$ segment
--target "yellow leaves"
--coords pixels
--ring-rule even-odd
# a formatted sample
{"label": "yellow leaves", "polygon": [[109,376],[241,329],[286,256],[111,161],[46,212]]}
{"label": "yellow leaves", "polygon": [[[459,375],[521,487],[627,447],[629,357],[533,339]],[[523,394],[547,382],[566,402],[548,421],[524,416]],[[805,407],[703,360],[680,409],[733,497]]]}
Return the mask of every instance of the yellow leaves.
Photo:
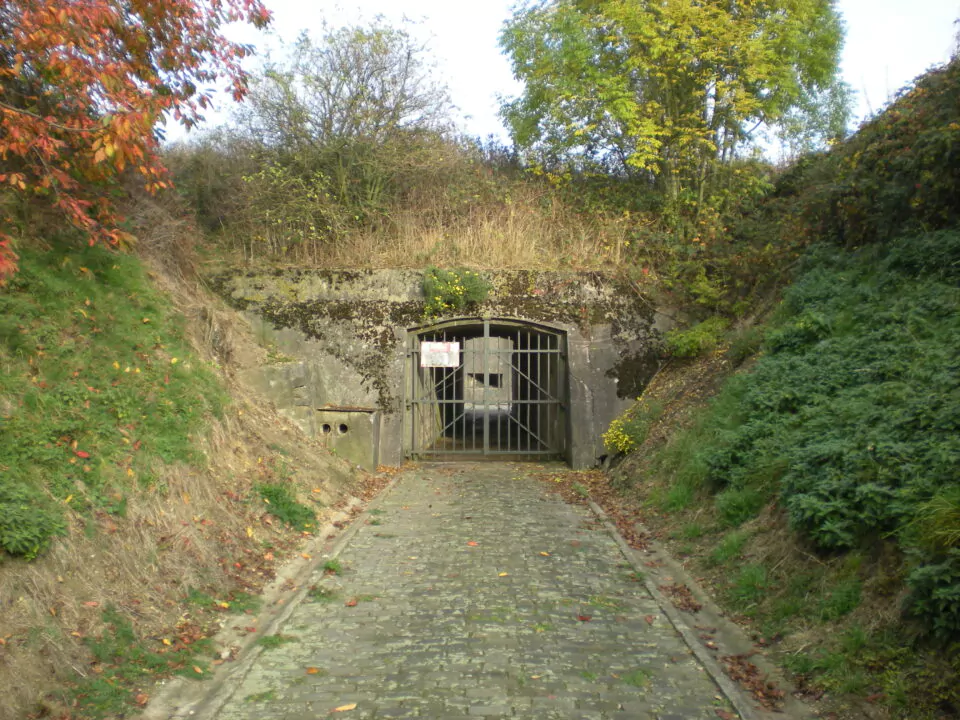
{"label": "yellow leaves", "polygon": [[544,557],[550,557],[550,553],[545,551],[541,551],[539,554]]}
{"label": "yellow leaves", "polygon": [[248,538],[252,538],[254,534],[254,532],[252,528],[248,526],[247,528],[246,526],[246,534]]}
{"label": "yellow leaves", "polygon": [[319,674],[320,671],[319,668],[310,666],[312,667],[307,667],[305,672],[309,675],[314,675]]}
{"label": "yellow leaves", "polygon": [[498,572],[498,577],[505,577],[509,576],[509,573],[507,572],[500,572],[499,574]]}
{"label": "yellow leaves", "polygon": [[168,639],[166,638],[162,638],[161,642],[166,646],[171,646],[172,642]]}
{"label": "yellow leaves", "polygon": [[344,712],[353,710],[357,708],[357,703],[350,703],[334,708],[332,712]]}

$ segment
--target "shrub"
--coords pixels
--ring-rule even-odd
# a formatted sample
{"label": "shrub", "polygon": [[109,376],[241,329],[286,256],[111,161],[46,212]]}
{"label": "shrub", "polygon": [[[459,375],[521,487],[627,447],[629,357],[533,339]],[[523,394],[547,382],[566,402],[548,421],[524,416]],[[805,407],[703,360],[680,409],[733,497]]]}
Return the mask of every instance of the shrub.
{"label": "shrub", "polygon": [[[911,596],[906,609],[939,636],[960,635],[960,566],[954,554],[960,528],[955,469],[960,461],[960,377],[955,338],[960,336],[960,289],[956,280],[960,257],[960,232],[942,232],[903,239],[851,253],[833,249],[815,249],[804,261],[803,274],[788,290],[767,334],[762,354],[751,369],[728,382],[700,420],[665,450],[671,476],[695,475],[717,492],[716,510],[724,522],[733,526],[757,512],[765,496],[778,495],[792,526],[822,551],[838,551],[871,545],[883,537],[895,537],[909,558]],[[829,616],[843,614],[855,598],[852,590],[848,598],[837,597]],[[672,446],[685,448],[684,454],[671,451]]]}
{"label": "shrub", "polygon": [[645,441],[651,427],[662,416],[663,406],[659,403],[647,403],[640,401],[626,411],[619,417],[612,421],[609,428],[602,436],[606,449],[611,452],[630,453]]}
{"label": "shrub", "polygon": [[676,357],[697,357],[708,353],[716,349],[729,325],[729,321],[725,318],[718,316],[713,316],[687,329],[674,329],[667,332],[665,339],[666,347],[669,353]]}
{"label": "shrub", "polygon": [[10,484],[0,484],[0,549],[11,555],[32,559],[45,550],[49,545],[53,537],[65,534],[66,526],[62,515],[39,493],[18,485],[14,482]]}
{"label": "shrub", "polygon": [[734,367],[739,366],[748,358],[760,351],[764,338],[763,327],[752,326],[750,327],[738,329],[731,341],[726,353],[727,358]]}
{"label": "shrub", "polygon": [[960,635],[960,548],[952,548],[945,553],[935,558],[938,562],[929,562],[914,569],[908,577],[908,585],[911,591],[907,606],[908,614],[921,620],[932,635],[941,640],[951,640]]}
{"label": "shrub", "polygon": [[297,501],[287,485],[276,483],[278,484],[260,484],[255,487],[257,491],[269,507],[270,513],[289,526],[302,531],[314,529],[316,525],[316,514],[311,508]]}
{"label": "shrub", "polygon": [[726,526],[735,527],[756,516],[767,500],[767,495],[759,489],[752,487],[728,488],[716,496],[715,505],[721,521]]}
{"label": "shrub", "polygon": [[492,288],[491,284],[477,272],[463,269],[445,270],[430,266],[425,273],[422,286],[425,299],[425,314],[429,317],[464,310],[468,305],[483,302]]}

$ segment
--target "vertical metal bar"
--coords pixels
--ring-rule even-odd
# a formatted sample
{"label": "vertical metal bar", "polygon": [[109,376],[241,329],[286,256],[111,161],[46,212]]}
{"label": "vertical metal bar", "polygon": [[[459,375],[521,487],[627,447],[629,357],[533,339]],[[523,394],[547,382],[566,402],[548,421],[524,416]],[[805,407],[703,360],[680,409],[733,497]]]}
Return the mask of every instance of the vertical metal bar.
{"label": "vertical metal bar", "polygon": [[524,384],[524,402],[522,418],[522,422],[518,428],[518,449],[525,449],[529,450],[529,435],[528,431],[530,419],[530,405],[532,389],[530,382],[531,363],[532,357],[531,352],[532,348],[531,344],[529,331],[523,331],[524,365],[524,371],[522,381]]}
{"label": "vertical metal bar", "polygon": [[[547,383],[546,387],[550,402],[547,406],[548,410],[548,432],[546,436],[549,450],[553,451],[555,443],[555,429],[556,415],[553,403],[556,393],[554,392],[552,366],[554,361],[555,355],[552,353],[547,355]],[[552,348],[554,336],[548,336],[549,344]]]}
{"label": "vertical metal bar", "polygon": [[412,384],[413,364],[413,338],[408,334],[405,343],[405,356],[404,379],[401,392],[401,406],[402,410],[401,419],[401,431],[402,445],[401,450],[404,457],[408,456],[406,452],[415,450],[411,441],[408,445],[408,439],[406,435],[408,426],[413,428],[416,424],[407,419],[408,412],[412,414],[415,406],[412,404],[408,404],[408,376]]}
{"label": "vertical metal bar", "polygon": [[[521,443],[521,434],[519,427],[522,415],[522,399],[521,386],[522,378],[520,369],[522,365],[522,354],[521,331],[519,326],[516,330],[516,338],[513,350],[514,354],[511,359],[511,401],[515,403],[511,410],[512,427],[510,429],[510,436],[511,448],[519,451]],[[515,442],[513,434],[514,426],[516,430],[516,437]],[[514,383],[514,374],[517,379]],[[514,373],[514,362],[516,366]]]}
{"label": "vertical metal bar", "polygon": [[[489,422],[489,409],[487,405],[487,387],[486,383],[481,383],[481,401],[483,429],[483,456],[488,455],[490,451],[489,438],[490,425]],[[483,325],[483,344],[482,367],[485,381],[488,368],[489,358],[488,360],[489,334],[489,321],[484,320]]]}

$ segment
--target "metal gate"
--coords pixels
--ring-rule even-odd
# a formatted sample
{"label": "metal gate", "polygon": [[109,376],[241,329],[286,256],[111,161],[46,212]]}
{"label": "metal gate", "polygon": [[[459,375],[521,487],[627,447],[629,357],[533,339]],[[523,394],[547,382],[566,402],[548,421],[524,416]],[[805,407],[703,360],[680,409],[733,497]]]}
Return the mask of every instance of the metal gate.
{"label": "metal gate", "polygon": [[[404,447],[407,457],[425,460],[460,459],[492,457],[499,459],[533,459],[565,458],[567,449],[568,393],[565,333],[539,326],[504,320],[455,321],[410,333],[404,394]],[[434,347],[427,343],[447,343],[441,360],[432,360]]]}

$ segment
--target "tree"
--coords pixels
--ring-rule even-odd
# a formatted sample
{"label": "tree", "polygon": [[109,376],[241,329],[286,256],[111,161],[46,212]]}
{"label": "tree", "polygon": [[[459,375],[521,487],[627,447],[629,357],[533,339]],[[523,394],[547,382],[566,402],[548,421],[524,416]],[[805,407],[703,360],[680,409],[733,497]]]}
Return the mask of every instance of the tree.
{"label": "tree", "polygon": [[[249,100],[237,113],[238,132],[248,143],[259,144],[258,170],[246,176],[252,193],[259,199],[249,207],[268,202],[267,214],[284,217],[272,223],[271,235],[281,234],[284,246],[305,235],[319,242],[336,241],[347,227],[386,222],[386,207],[406,179],[443,159],[443,137],[449,134],[452,107],[446,87],[435,80],[425,47],[404,30],[376,20],[368,25],[327,30],[317,42],[304,32],[283,61],[269,63],[252,79]],[[292,188],[309,188],[309,193],[292,194]]]}
{"label": "tree", "polygon": [[[151,193],[168,186],[167,174],[159,158],[160,123],[168,116],[188,127],[197,123],[210,103],[213,82],[225,76],[235,99],[240,100],[248,89],[240,62],[252,48],[229,41],[220,30],[225,23],[244,21],[264,28],[271,16],[260,0],[5,0],[0,9],[0,188],[18,201],[39,201],[54,209],[91,241],[116,245],[131,239],[123,231],[110,193],[128,169],[137,173]],[[0,279],[14,271],[16,258],[10,246],[12,217],[0,214]]]}
{"label": "tree", "polygon": [[[539,0],[519,8],[501,33],[500,43],[512,62],[515,76],[526,84],[522,96],[504,104],[502,113],[517,144],[543,160],[592,167],[627,176],[643,175],[659,183],[674,202],[682,191],[693,191],[694,203],[702,203],[714,164],[733,159],[761,127],[774,128],[784,120],[808,133],[842,133],[846,115],[836,89],[843,28],[831,0]],[[830,127],[819,129],[807,119],[818,116],[823,100],[839,101],[841,108]]]}
{"label": "tree", "polygon": [[254,78],[248,104],[239,114],[240,125],[246,133],[269,146],[299,151],[357,140],[372,143],[384,143],[402,133],[443,129],[448,124],[451,107],[446,88],[432,78],[423,47],[405,30],[388,26],[378,21],[366,27],[347,27],[327,31],[317,44],[305,33],[299,37],[287,62],[269,64]]}

